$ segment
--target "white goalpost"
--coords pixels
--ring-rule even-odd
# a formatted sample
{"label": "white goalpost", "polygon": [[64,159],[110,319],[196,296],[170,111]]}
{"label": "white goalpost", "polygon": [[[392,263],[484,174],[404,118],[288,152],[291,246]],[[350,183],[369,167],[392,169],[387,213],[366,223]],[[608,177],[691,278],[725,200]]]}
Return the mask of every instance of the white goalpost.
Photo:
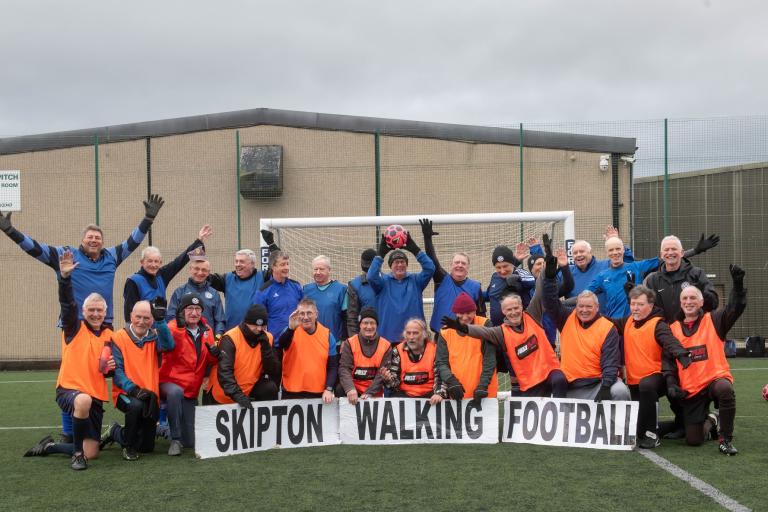
{"label": "white goalpost", "polygon": [[[424,249],[424,242],[418,219],[427,218],[433,222],[433,229],[438,233],[433,240],[439,263],[447,271],[453,254],[460,251],[466,253],[470,260],[469,277],[481,282],[485,291],[494,270],[490,256],[497,245],[506,245],[513,249],[516,244],[533,238],[540,240],[543,233],[549,234],[555,247],[564,246],[569,253],[575,237],[575,220],[573,211],[548,211],[544,212],[520,212],[370,216],[294,218],[261,218],[259,228],[272,231],[278,246],[290,255],[291,277],[303,284],[312,282],[311,260],[322,253],[331,260],[332,278],[344,284],[361,273],[360,254],[367,248],[377,248],[382,228],[392,224],[401,224],[411,233],[419,246]],[[432,310],[434,287],[432,282],[424,291],[425,318],[429,321]],[[420,267],[415,258],[409,255],[409,272],[420,272]],[[262,264],[266,263],[266,245],[262,238]],[[385,261],[383,271],[389,270]]]}

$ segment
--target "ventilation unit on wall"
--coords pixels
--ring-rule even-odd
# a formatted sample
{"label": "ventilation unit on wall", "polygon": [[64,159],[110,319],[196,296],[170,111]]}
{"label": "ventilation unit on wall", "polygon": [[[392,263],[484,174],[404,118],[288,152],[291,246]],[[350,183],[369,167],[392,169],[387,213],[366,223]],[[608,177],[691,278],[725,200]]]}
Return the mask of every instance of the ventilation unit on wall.
{"label": "ventilation unit on wall", "polygon": [[240,193],[246,199],[266,199],[277,198],[282,195],[283,180],[282,173],[282,146],[276,145],[262,145],[258,146],[242,146],[240,150]]}

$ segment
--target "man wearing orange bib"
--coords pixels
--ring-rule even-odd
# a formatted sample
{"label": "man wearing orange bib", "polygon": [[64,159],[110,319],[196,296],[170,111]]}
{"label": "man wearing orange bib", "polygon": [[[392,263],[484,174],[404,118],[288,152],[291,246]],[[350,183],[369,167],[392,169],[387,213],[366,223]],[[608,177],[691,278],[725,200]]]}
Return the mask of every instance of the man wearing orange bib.
{"label": "man wearing orange bib", "polygon": [[554,322],[560,332],[560,345],[561,367],[568,382],[568,398],[603,400],[631,400],[630,391],[618,375],[622,362],[620,336],[612,322],[600,315],[598,298],[592,291],[584,290],[577,295],[575,307],[569,306],[559,300],[559,284],[555,279],[558,263],[553,255],[546,256],[543,286],[543,306]]}
{"label": "man wearing orange bib", "polygon": [[223,404],[237,403],[243,408],[253,409],[251,401],[261,401],[276,400],[278,396],[277,382],[273,379],[279,374],[279,361],[272,347],[273,337],[267,330],[268,312],[262,304],[254,304],[248,309],[242,322],[225,333],[219,344],[219,357],[218,364],[212,371],[210,377],[212,398],[216,403]]}
{"label": "man wearing orange bib", "polygon": [[334,397],[334,387],[338,372],[337,342],[330,330],[317,321],[318,311],[315,301],[304,297],[288,318],[288,326],[279,337],[277,345],[283,351],[282,398],[287,399],[322,398],[324,403],[331,403]]}
{"label": "man wearing orange bib", "polygon": [[54,453],[71,455],[70,467],[74,470],[86,470],[88,459],[95,459],[99,453],[99,444],[103,415],[103,402],[109,399],[105,374],[115,368],[112,357],[100,363],[100,358],[112,335],[112,330],[103,326],[107,311],[107,303],[101,295],[93,292],[84,299],[82,312],[83,320],[79,319],[78,307],[73,294],[71,275],[77,266],[72,253],[66,250],[59,259],[59,300],[61,308],[62,331],[62,360],[56,384],[56,401],[63,412],[73,416],[73,443],[55,443],[51,436],[47,436],[26,452],[24,456],[43,456]]}
{"label": "man wearing orange bib", "polygon": [[[437,339],[436,369],[441,378],[446,384],[449,397],[456,400],[469,399],[496,398],[498,387],[496,371],[496,352],[494,346],[479,338],[471,337],[454,329],[441,329]],[[492,326],[491,321],[476,314],[477,305],[469,294],[461,292],[453,302],[451,309],[459,323],[464,326],[477,325]]]}
{"label": "man wearing orange bib", "polygon": [[[116,366],[112,388],[112,400],[116,408],[125,414],[125,427],[116,422],[112,423],[105,436],[101,440],[101,449],[115,441],[122,447],[122,455],[125,460],[132,461],[138,460],[140,453],[148,453],[154,451],[156,426],[159,414],[159,373],[158,354],[172,350],[174,346],[174,341],[165,321],[165,300],[158,298],[153,305],[146,301],[140,301],[135,304],[131,313],[131,323],[114,334],[112,338],[112,353]],[[154,321],[156,328],[151,328]]]}
{"label": "man wearing orange bib", "polygon": [[383,383],[379,370],[385,357],[391,348],[391,343],[377,333],[378,317],[376,311],[372,308],[365,308],[360,312],[357,333],[342,343],[339,367],[339,383],[336,388],[336,396],[346,396],[350,403],[354,405],[359,400],[382,395]]}
{"label": "man wearing orange bib", "polygon": [[566,396],[567,382],[558,360],[542,326],[530,315],[524,311],[521,296],[511,293],[502,300],[501,307],[505,322],[501,326],[487,327],[476,325],[465,325],[447,316],[442,319],[443,325],[448,328],[457,330],[475,338],[481,338],[497,346],[501,346],[511,371],[517,377],[522,396],[531,397],[549,397],[562,398]]}
{"label": "man wearing orange bib", "polygon": [[[686,440],[689,445],[699,445],[712,434],[718,435],[717,427],[719,422],[719,451],[727,455],[736,455],[739,451],[732,445],[736,403],[732,376],[724,351],[724,342],[729,331],[746,308],[746,291],[743,283],[745,271],[733,263],[730,268],[733,284],[728,303],[725,307],[712,312],[704,312],[705,297],[697,287],[689,286],[683,289],[680,295],[681,313],[671,327],[673,333],[691,354],[692,363],[687,368],[677,364],[678,381],[674,375],[667,376],[668,393],[682,397],[685,420]],[[709,404],[713,401],[718,402],[719,416],[709,412]]]}
{"label": "man wearing orange bib", "polygon": [[380,371],[386,387],[391,390],[391,397],[429,398],[432,405],[439,403],[447,396],[447,390],[435,370],[436,344],[432,341],[430,332],[425,321],[419,318],[411,318],[406,322],[402,337],[402,342],[397,345],[392,346],[382,365]]}
{"label": "man wearing orange bib", "polygon": [[[664,320],[664,311],[655,305],[656,293],[643,285],[633,287],[629,293],[629,307],[632,314],[625,318],[612,320],[624,338],[624,360],[626,372],[626,378],[633,400],[639,401],[637,429],[638,447],[648,449],[654,448],[660,444],[660,430],[671,430],[675,427],[671,423],[657,430],[656,409],[659,397],[667,395],[665,375],[674,371],[674,358],[687,368],[691,363],[689,353],[672,333],[668,325]],[[677,402],[673,398],[670,403],[675,412]]]}

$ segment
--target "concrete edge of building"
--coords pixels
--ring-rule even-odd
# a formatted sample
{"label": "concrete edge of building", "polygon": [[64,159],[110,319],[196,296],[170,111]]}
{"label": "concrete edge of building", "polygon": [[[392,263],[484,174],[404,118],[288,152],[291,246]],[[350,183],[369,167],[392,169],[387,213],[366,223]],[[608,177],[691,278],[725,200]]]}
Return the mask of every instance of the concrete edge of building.
{"label": "concrete edge of building", "polygon": [[[767,168],[768,162],[755,162],[751,163],[699,170],[688,171],[669,173],[669,179],[678,179],[717,174]],[[664,180],[664,174],[652,176],[634,178],[634,183],[640,183],[659,182]]]}
{"label": "concrete edge of building", "polygon": [[[364,133],[379,133],[383,135],[441,139],[474,143],[488,143],[520,146],[520,129],[427,122],[283,110],[263,108],[245,110],[75,130],[12,137],[0,138],[0,155],[92,145],[97,136],[100,143],[118,142],[149,137],[159,137],[212,130],[239,128],[264,125]],[[636,138],[601,136],[528,130],[523,130],[523,138],[525,147],[625,154],[634,154],[636,149]]]}

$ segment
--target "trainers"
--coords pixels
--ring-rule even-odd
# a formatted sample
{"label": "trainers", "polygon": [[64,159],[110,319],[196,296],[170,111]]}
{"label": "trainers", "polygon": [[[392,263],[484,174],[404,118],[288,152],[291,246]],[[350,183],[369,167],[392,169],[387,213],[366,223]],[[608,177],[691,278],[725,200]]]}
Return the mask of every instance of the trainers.
{"label": "trainers", "polygon": [[139,459],[139,455],[137,451],[134,449],[130,447],[124,447],[122,450],[122,456],[124,460],[129,461],[135,461]]}
{"label": "trainers", "polygon": [[719,435],[718,429],[719,425],[719,415],[713,412],[709,412],[707,417],[710,421],[712,425],[710,429],[705,436],[705,440],[717,440]]}
{"label": "trainers", "polygon": [[107,428],[104,432],[100,440],[99,449],[103,450],[107,447],[112,445],[115,441],[114,435],[115,429],[120,427],[119,422],[112,422]]}
{"label": "trainers", "polygon": [[652,449],[658,447],[660,444],[660,440],[658,435],[654,432],[650,431],[646,431],[639,442],[637,447],[644,449]]}
{"label": "trainers", "polygon": [[719,440],[719,451],[726,455],[732,456],[738,454],[738,449],[735,448],[732,443],[732,438],[728,437],[721,437]]}
{"label": "trainers", "polygon": [[156,439],[162,439],[171,440],[170,429],[168,424],[158,423],[156,427]]}
{"label": "trainers", "polygon": [[35,445],[31,448],[25,452],[24,457],[38,456],[44,456],[48,455],[46,448],[54,444],[55,444],[53,438],[49,435],[42,439]]}
{"label": "trainers", "polygon": [[173,456],[178,456],[182,454],[183,450],[182,443],[178,440],[172,440],[168,451],[168,455]]}
{"label": "trainers", "polygon": [[72,457],[70,467],[74,470],[83,470],[87,469],[87,459],[83,452],[76,452]]}

